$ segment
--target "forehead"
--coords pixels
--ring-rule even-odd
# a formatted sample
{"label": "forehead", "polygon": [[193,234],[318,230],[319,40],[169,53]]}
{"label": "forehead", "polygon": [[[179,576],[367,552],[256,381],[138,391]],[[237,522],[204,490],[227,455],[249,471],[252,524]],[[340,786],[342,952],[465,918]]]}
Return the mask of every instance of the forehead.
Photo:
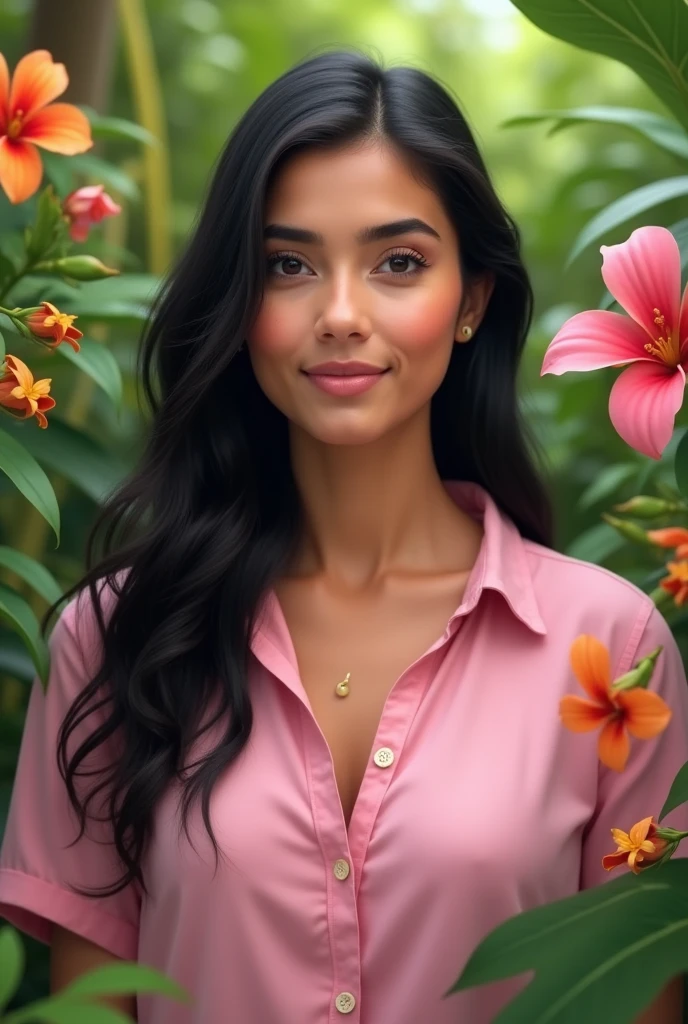
{"label": "forehead", "polygon": [[358,143],[336,148],[308,148],[287,159],[275,174],[266,197],[265,221],[289,222],[299,226],[320,229],[327,237],[329,225],[333,234],[340,228],[351,235],[362,226],[414,216],[427,221],[445,238],[451,233],[451,226],[437,194],[423,181],[409,159],[389,146],[369,143]]}

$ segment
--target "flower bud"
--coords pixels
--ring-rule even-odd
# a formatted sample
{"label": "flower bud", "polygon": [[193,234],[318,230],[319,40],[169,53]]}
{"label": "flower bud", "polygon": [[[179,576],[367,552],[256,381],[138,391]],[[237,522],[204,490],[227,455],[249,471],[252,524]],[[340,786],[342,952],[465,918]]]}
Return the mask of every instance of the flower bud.
{"label": "flower bud", "polygon": [[625,502],[612,506],[616,511],[631,514],[638,518],[645,519],[652,519],[660,516],[685,510],[685,506],[679,502],[675,502],[649,495],[637,495]]}
{"label": "flower bud", "polygon": [[641,659],[633,669],[621,676],[611,684],[612,693],[621,690],[626,690],[634,688],[647,688],[653,674],[655,663],[663,648],[661,644],[648,655]]}
{"label": "flower bud", "polygon": [[608,524],[612,526],[623,536],[627,539],[647,546],[651,546],[651,542],[647,536],[646,531],[641,527],[634,523],[625,521],[602,512],[602,517]]}
{"label": "flower bud", "polygon": [[120,274],[119,270],[105,266],[98,258],[90,255],[76,255],[62,258],[39,262],[32,269],[37,272],[56,273],[71,277],[80,281],[89,281],[98,280],[106,277]]}

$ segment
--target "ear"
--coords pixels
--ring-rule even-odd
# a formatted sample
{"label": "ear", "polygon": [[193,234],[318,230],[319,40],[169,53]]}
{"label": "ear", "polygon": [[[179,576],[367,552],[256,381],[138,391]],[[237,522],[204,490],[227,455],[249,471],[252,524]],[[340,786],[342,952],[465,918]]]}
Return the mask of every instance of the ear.
{"label": "ear", "polygon": [[466,341],[461,332],[462,327],[467,324],[473,329],[474,336],[482,320],[494,289],[496,279],[493,271],[487,271],[466,285],[460,311],[456,324],[455,341]]}

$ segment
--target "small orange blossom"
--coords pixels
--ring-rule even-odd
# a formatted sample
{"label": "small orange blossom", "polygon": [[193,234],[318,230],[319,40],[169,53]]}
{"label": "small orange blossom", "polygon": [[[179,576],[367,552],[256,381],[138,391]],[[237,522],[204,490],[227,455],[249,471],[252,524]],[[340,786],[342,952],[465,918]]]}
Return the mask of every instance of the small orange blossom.
{"label": "small orange blossom", "polygon": [[51,378],[35,381],[31,372],[24,362],[14,355],[7,355],[5,361],[5,372],[0,374],[0,404],[10,415],[25,419],[35,414],[39,427],[44,429],[49,425],[44,413],[56,405],[55,400],[49,396]]}
{"label": "small orange blossom", "polygon": [[[33,335],[49,348],[55,348],[63,341],[68,342],[77,353],[81,350],[77,339],[83,337],[83,333],[71,325],[78,315],[61,313],[53,304],[43,300],[41,309],[25,317],[23,321]],[[52,338],[52,342],[41,341],[47,338]]]}
{"label": "small orange blossom", "polygon": [[570,661],[573,671],[584,690],[589,694],[590,700],[572,695],[564,696],[560,702],[560,716],[564,726],[574,732],[586,732],[602,726],[598,744],[598,755],[601,762],[612,770],[622,772],[630,752],[629,734],[641,739],[652,738],[665,729],[671,719],[672,711],[658,694],[642,687],[613,691],[609,652],[606,646],[593,635],[583,634],[575,639],[570,650]]}
{"label": "small orange blossom", "polygon": [[669,845],[666,840],[657,836],[657,828],[650,815],[632,826],[629,834],[617,828],[612,828],[611,832],[618,849],[615,853],[605,855],[602,860],[602,865],[606,870],[610,870],[627,862],[632,872],[638,875],[642,869],[640,862],[645,866],[661,857]]}

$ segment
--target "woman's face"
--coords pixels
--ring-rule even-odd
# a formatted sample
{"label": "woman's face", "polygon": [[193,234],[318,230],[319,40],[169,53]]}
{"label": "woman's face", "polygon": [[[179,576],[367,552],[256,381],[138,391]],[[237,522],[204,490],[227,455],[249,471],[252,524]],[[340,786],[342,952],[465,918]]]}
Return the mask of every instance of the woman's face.
{"label": "woman's face", "polygon": [[[435,193],[414,178],[403,161],[391,149],[369,144],[324,151],[307,150],[287,161],[274,181],[266,202],[264,247],[268,276],[259,314],[246,341],[255,376],[264,393],[289,421],[316,439],[328,444],[359,444],[373,441],[404,422],[428,404],[444,378],[451,352],[465,322],[476,330],[489,295],[464,296],[457,236]],[[305,371],[324,361],[344,362],[361,360],[385,371],[369,389],[357,394],[331,394],[317,386]],[[372,240],[357,236],[366,229],[412,218],[426,223]],[[322,235],[321,241],[296,237],[295,230]]]}

